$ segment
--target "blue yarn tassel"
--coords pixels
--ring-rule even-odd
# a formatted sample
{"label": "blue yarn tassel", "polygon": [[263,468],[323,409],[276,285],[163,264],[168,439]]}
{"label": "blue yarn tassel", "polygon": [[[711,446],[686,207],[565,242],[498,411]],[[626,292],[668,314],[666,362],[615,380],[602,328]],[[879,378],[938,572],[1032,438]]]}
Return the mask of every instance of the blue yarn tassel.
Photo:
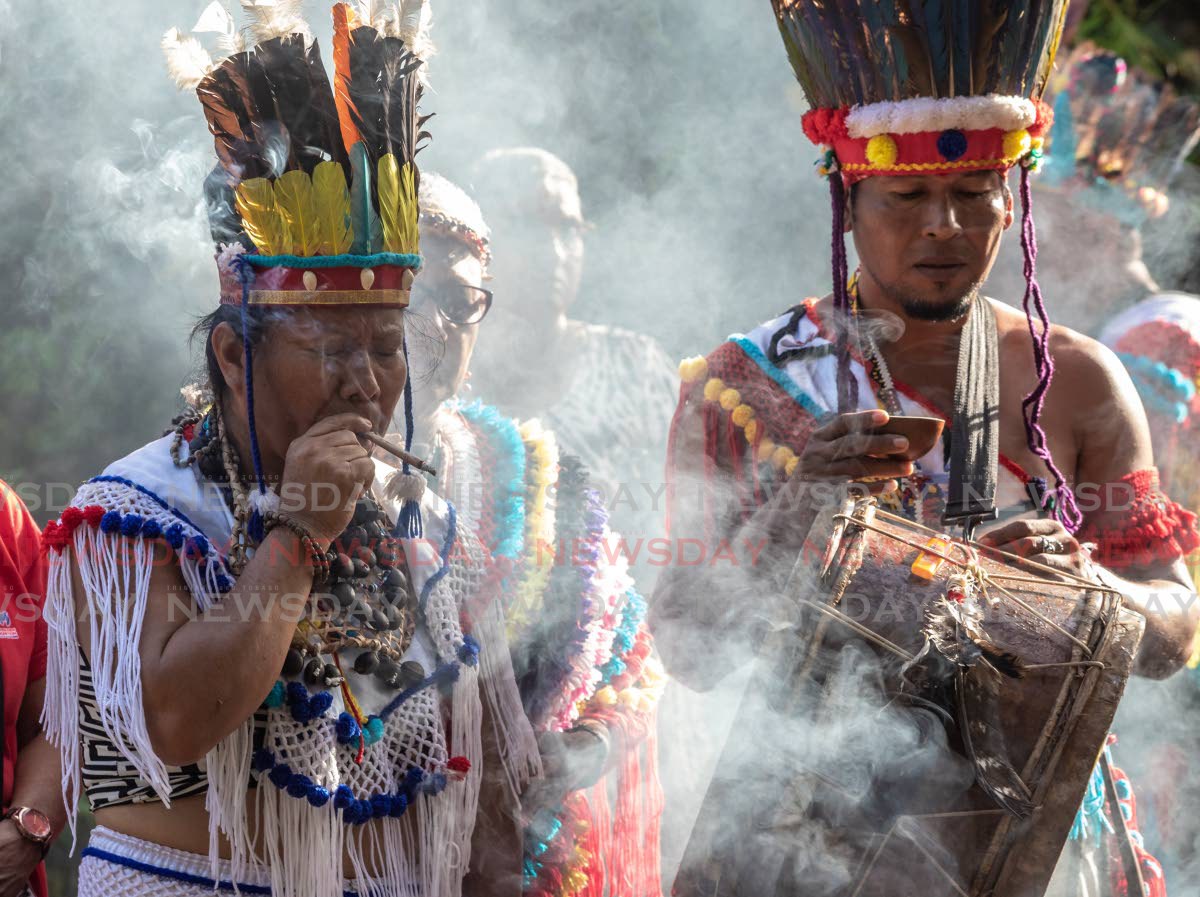
{"label": "blue yarn tassel", "polygon": [[[255,278],[252,265],[240,256],[235,262],[236,274],[242,285],[241,318],[244,358],[246,399],[249,436],[254,473],[260,494],[267,493],[256,429],[254,406],[252,358],[248,316],[249,288]],[[264,537],[264,527],[261,515],[256,511],[248,522],[248,536],[260,543]]]}
{"label": "blue yarn tassel", "polygon": [[[423,538],[423,522],[419,500],[407,499],[402,502],[393,536],[414,539]],[[407,373],[404,389],[405,437],[405,450],[411,452],[414,432],[412,381],[407,348],[407,338],[405,338],[403,349]],[[412,475],[411,467],[405,462],[402,467],[402,474]]]}

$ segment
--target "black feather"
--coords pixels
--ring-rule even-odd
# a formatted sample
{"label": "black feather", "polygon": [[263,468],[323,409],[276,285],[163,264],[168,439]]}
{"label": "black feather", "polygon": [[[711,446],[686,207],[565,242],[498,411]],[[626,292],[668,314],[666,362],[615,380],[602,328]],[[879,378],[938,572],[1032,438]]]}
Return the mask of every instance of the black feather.
{"label": "black feather", "polygon": [[1032,795],[1009,758],[999,714],[998,698],[999,682],[997,674],[986,666],[978,665],[969,669],[959,668],[956,681],[958,731],[966,754],[974,767],[976,783],[999,807],[1018,818],[1025,819],[1033,810]]}
{"label": "black feather", "polygon": [[302,169],[310,173],[321,160],[332,159],[348,167],[348,160],[341,138],[333,94],[315,43],[306,49],[303,36],[296,34],[264,41],[249,51],[230,56],[201,82],[197,90],[214,137],[218,156],[227,172],[240,179],[277,176],[287,170]]}
{"label": "black feather", "polygon": [[240,53],[230,57],[204,79],[196,89],[214,138],[216,153],[224,168],[236,178],[245,179],[266,176],[267,167],[256,136],[256,108],[250,95],[246,69],[247,53]]}
{"label": "black feather", "polygon": [[994,667],[1000,673],[1010,678],[1017,679],[1023,678],[1025,674],[1025,664],[1016,654],[1004,650],[992,643],[983,639],[977,638],[973,642],[980,650],[984,659]]}
{"label": "black feather", "polygon": [[241,242],[250,250],[254,248],[245,236],[240,217],[236,211],[234,188],[236,181],[222,165],[216,165],[204,182],[204,196],[213,242],[219,245]]}
{"label": "black feather", "polygon": [[400,164],[413,161],[417,149],[418,125],[416,110],[422,91],[416,74],[422,63],[400,39],[382,36],[372,28],[363,26],[350,33],[350,75],[347,85],[353,123],[365,145],[372,164],[386,154],[393,154]]}

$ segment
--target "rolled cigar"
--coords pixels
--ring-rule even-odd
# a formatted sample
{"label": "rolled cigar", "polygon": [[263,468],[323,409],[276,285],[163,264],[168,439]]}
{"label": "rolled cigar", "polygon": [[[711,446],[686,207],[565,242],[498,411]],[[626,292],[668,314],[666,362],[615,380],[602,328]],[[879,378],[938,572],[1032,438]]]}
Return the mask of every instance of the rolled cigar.
{"label": "rolled cigar", "polygon": [[425,472],[437,478],[438,472],[429,463],[386,440],[373,432],[366,432],[361,434],[371,442],[409,465]]}

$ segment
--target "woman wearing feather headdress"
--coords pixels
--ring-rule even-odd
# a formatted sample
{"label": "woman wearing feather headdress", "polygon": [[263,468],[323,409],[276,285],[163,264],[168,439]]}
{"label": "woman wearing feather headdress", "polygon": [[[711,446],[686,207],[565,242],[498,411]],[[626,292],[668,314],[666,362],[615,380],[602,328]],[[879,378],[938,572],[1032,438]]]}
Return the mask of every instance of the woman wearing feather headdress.
{"label": "woman wearing feather headdress", "polygon": [[[418,102],[427,8],[417,0],[401,5],[334,6],[334,86],[294,2],[251,5],[250,47],[218,4],[202,20],[224,31],[230,55],[214,65],[194,39],[171,31],[165,41],[172,70],[202,101],[220,162],[206,185],[221,284],[221,306],[201,323],[210,387],[167,435],[115,463],[81,487],[72,504],[44,533],[52,564],[47,602],[51,649],[45,728],[62,753],[68,807],[86,792],[98,823],[80,865],[79,895],[208,894],[215,888],[301,897],[458,895],[468,865],[483,764],[483,716],[521,705],[507,661],[502,615],[482,613],[468,625],[463,610],[485,555],[479,542],[413,468],[425,463],[400,448],[400,471],[371,457],[397,406],[412,409],[405,307],[418,269]],[[538,768],[534,736],[522,716],[504,721],[506,738],[492,757],[519,784]],[[411,412],[403,441],[412,446]]]}
{"label": "woman wearing feather headdress", "polygon": [[[848,572],[869,564],[913,564],[901,587],[931,615],[912,633],[927,646],[895,686],[894,656],[843,621],[817,627],[813,651],[798,615],[800,597],[825,546],[813,524],[852,489],[878,496],[871,507],[937,532],[977,532],[981,549],[1001,549],[1123,596],[1146,623],[1136,667],[1144,675],[1165,677],[1183,665],[1197,620],[1194,594],[1180,557],[1200,542],[1193,515],[1161,494],[1143,412],[1121,363],[1092,339],[1049,323],[1036,276],[1028,175],[1038,165],[1052,113],[1041,100],[1065,16],[1063,0],[1000,3],[772,0],[788,55],[812,107],[804,117],[804,133],[825,150],[819,171],[830,179],[833,289],[681,366],[684,383],[668,450],[674,488],[671,536],[767,545],[747,576],[748,559],[728,576],[693,567],[666,570],[651,605],[652,626],[670,673],[702,689],[767,645],[778,645],[749,694],[737,730],[755,730],[753,751],[729,742],[676,882],[677,894],[1044,894],[1100,744],[1060,761],[1054,778],[1078,782],[1079,791],[1053,804],[1034,777],[1038,767],[1009,753],[1016,720],[981,716],[998,694],[1017,695],[1025,672],[976,630],[949,627],[973,592],[959,580],[922,606],[920,559],[838,558]],[[1023,311],[980,294],[1004,232],[1018,220],[1007,175],[1018,167],[1025,282]],[[893,417],[941,418],[919,448]],[[844,233],[853,234],[860,270],[849,276]],[[964,655],[942,651],[961,637],[974,646]],[[868,607],[891,612],[883,590]],[[799,720],[779,712],[778,706],[801,707]]]}
{"label": "woman wearing feather headdress", "polygon": [[487,551],[488,571],[471,602],[471,614],[503,612],[522,705],[502,715],[502,720],[527,716],[538,738],[545,776],[524,790],[497,773],[484,781],[473,852],[475,868],[464,888],[468,894],[524,893],[541,897],[610,893],[659,894],[658,819],[662,809],[656,762],[655,709],[664,681],[644,619],[646,606],[630,575],[621,536],[609,528],[607,511],[584,466],[537,419],[522,423],[481,402],[460,399],[493,295],[483,287],[491,258],[488,228],[476,203],[447,179],[424,172],[420,190],[420,228],[425,267],[414,287],[411,313],[419,316],[433,339],[415,341],[411,359],[420,389],[413,399],[416,430],[429,438],[429,451],[445,495],[455,502],[462,523],[478,534]]}

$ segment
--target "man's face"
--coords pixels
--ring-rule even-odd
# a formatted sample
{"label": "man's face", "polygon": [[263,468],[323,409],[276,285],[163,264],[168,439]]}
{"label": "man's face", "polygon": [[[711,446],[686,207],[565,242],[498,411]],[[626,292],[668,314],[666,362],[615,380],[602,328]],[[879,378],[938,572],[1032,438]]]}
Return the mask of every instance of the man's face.
{"label": "man's face", "polygon": [[518,318],[526,324],[541,326],[567,312],[577,297],[582,277],[584,257],[583,222],[575,182],[560,178],[547,178],[536,200],[493,216],[493,242],[496,259],[493,272],[497,286],[511,301],[497,318]]}
{"label": "man's face", "polygon": [[848,229],[852,230],[862,269],[875,285],[910,317],[926,320],[949,320],[965,314],[980,283],[986,278],[999,247],[1002,232],[1012,224],[1012,197],[1001,174],[989,171],[936,176],[872,177],[859,182],[849,202]]}

